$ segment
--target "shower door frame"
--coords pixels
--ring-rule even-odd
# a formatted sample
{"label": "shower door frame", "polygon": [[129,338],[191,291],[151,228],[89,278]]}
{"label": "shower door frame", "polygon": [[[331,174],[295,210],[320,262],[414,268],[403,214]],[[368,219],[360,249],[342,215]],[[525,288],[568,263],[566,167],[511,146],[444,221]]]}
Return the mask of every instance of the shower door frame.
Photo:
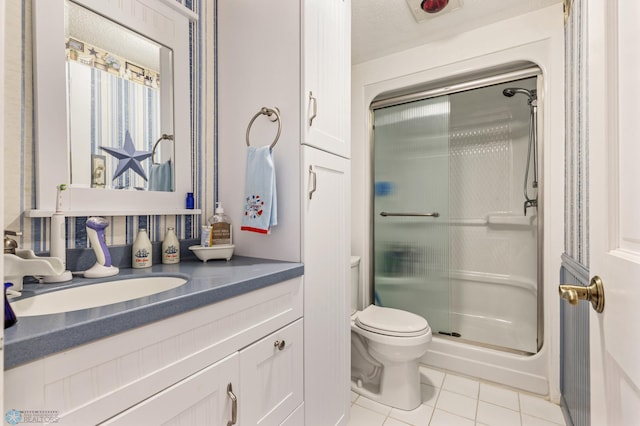
{"label": "shower door frame", "polygon": [[[493,73],[479,78],[448,82],[447,80],[427,83],[422,87],[408,88],[380,95],[374,99],[369,106],[369,147],[370,169],[369,183],[372,188],[375,180],[374,133],[374,113],[376,109],[447,95],[533,77],[536,77],[538,100],[537,142],[538,146],[538,174],[544,177],[544,100],[544,76],[542,70],[538,67],[528,62],[527,66],[513,70]],[[497,347],[483,343],[456,339],[461,343],[490,348],[517,354],[535,355],[540,352],[544,344],[544,231],[544,185],[539,185],[537,195],[538,202],[537,207],[537,292],[536,296],[537,302],[537,353],[532,353],[519,351],[504,347]],[[375,266],[374,219],[375,212],[371,209],[369,236],[371,243],[369,247],[369,273],[371,290],[366,304],[374,304]],[[374,206],[375,191],[371,190],[370,195],[370,206]]]}

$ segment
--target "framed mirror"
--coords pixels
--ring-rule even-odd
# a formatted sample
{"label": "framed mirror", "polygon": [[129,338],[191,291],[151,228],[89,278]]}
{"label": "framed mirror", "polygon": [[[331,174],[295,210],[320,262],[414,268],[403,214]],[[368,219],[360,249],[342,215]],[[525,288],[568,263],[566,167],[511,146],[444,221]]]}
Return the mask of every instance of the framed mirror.
{"label": "framed mirror", "polygon": [[172,99],[173,71],[172,50],[148,38],[69,0],[65,0],[65,44],[70,180],[71,186],[146,191],[173,191],[174,146],[172,142],[173,128],[173,104]]}
{"label": "framed mirror", "polygon": [[152,214],[178,214],[183,210],[186,192],[191,192],[191,149],[189,80],[189,19],[158,0],[49,0],[34,2],[34,77],[36,88],[36,152],[37,210],[47,212],[55,209],[57,184],[66,183],[70,191],[64,191],[63,208],[68,215],[102,214],[107,215]]}

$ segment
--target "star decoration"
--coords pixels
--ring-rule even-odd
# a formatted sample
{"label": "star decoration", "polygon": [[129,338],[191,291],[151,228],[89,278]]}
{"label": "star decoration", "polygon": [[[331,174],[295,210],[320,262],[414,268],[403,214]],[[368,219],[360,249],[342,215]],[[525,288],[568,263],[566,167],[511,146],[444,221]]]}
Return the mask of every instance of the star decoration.
{"label": "star decoration", "polygon": [[98,52],[99,51],[96,51],[92,46],[89,50],[89,54],[94,55],[92,56],[97,56]]}
{"label": "star decoration", "polygon": [[114,180],[126,171],[130,169],[142,177],[146,181],[148,180],[140,161],[144,160],[152,156],[152,152],[146,151],[136,151],[131,137],[129,131],[126,131],[124,148],[99,147],[103,150],[115,157],[119,160],[118,165],[112,179]]}

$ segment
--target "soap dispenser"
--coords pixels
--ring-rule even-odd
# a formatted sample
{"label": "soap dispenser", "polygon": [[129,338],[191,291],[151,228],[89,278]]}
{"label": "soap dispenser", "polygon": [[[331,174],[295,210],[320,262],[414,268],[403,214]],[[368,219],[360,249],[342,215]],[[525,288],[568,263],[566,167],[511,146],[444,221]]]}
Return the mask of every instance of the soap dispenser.
{"label": "soap dispenser", "polygon": [[232,244],[232,235],[233,231],[231,222],[228,216],[224,214],[224,210],[220,202],[216,202],[215,214],[208,219],[211,226],[210,242],[210,246],[219,245],[228,245]]}

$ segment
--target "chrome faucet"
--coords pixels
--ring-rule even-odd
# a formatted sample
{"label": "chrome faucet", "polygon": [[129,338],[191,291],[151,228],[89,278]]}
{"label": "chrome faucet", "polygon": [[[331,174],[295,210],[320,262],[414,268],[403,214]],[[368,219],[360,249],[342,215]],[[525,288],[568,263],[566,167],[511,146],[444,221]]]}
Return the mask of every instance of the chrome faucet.
{"label": "chrome faucet", "polygon": [[4,232],[4,254],[15,254],[18,244],[14,239],[9,238],[9,235],[14,236],[21,236],[22,232],[6,230]]}
{"label": "chrome faucet", "polygon": [[58,276],[65,271],[64,264],[59,258],[53,257],[40,257],[36,256],[33,250],[25,249],[19,249],[16,241],[8,237],[9,235],[14,236],[21,236],[22,232],[5,230],[4,264],[4,274],[3,278],[5,282],[12,282],[13,288],[9,291],[16,295],[23,289],[23,278],[26,276],[38,277],[52,275]]}

